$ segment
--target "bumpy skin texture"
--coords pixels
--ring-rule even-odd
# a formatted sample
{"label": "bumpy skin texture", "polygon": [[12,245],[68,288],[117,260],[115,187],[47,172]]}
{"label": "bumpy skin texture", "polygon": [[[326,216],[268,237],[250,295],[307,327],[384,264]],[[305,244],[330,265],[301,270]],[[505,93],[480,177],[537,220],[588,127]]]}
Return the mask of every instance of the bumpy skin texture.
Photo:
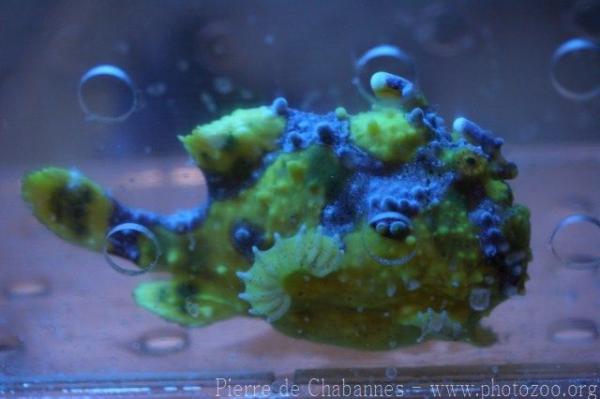
{"label": "bumpy skin texture", "polygon": [[[371,86],[381,102],[368,111],[351,116],[341,108],[322,116],[290,109],[282,98],[271,106],[239,111],[196,129],[180,140],[207,178],[211,199],[207,206],[173,215],[161,216],[148,211],[128,209],[78,172],[49,167],[29,174],[23,179],[22,192],[37,218],[63,239],[100,251],[110,228],[131,221],[152,230],[162,249],[158,270],[171,272],[172,279],[141,284],[133,294],[138,304],[165,318],[187,326],[202,326],[237,315],[261,316],[276,329],[291,336],[332,344],[374,350],[390,349],[431,338],[468,341],[480,345],[494,342],[494,334],[480,327],[479,320],[509,296],[523,293],[529,258],[529,210],[513,203],[512,192],[504,180],[516,177],[516,167],[501,156],[502,140],[462,117],[456,120],[450,132],[408,81],[386,73],[376,73]],[[109,239],[108,251],[144,266],[153,260],[153,242],[133,230],[123,240]]]}

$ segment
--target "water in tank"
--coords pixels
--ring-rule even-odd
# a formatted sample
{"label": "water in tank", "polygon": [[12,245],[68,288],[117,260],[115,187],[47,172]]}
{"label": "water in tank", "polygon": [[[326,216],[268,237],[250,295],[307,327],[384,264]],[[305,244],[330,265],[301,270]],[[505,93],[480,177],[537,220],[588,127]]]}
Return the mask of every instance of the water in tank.
{"label": "water in tank", "polygon": [[3,233],[0,248],[0,396],[5,397],[463,397],[596,397],[600,378],[600,179],[600,3],[595,0],[559,1],[246,1],[6,1],[0,3],[0,215]]}

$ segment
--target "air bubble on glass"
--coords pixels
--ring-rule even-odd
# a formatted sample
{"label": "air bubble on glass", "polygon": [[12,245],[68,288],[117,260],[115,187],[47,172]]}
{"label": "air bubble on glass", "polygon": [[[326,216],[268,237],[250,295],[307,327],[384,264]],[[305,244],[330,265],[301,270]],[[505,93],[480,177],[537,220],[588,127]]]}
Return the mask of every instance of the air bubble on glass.
{"label": "air bubble on glass", "polygon": [[[116,226],[109,231],[105,238],[105,243],[103,251],[105,258],[112,268],[120,273],[131,276],[142,274],[150,271],[156,266],[161,255],[161,250],[158,239],[151,230],[137,223],[124,223]],[[153,247],[152,256],[152,260],[147,265],[135,266],[126,265],[121,261],[117,262],[111,253],[115,253],[133,261],[141,257],[140,247],[149,244]],[[118,250],[109,249],[114,246],[112,242],[116,242],[119,246]],[[131,245],[132,241],[136,244]]]}
{"label": "air bubble on glass", "polygon": [[560,261],[563,266],[571,269],[584,270],[595,269],[600,266],[600,221],[594,217],[582,214],[575,214],[566,217],[559,222],[555,228],[549,240],[549,247],[556,259]]}
{"label": "air bubble on glass", "polygon": [[390,44],[381,44],[370,49],[363,54],[355,63],[355,74],[352,82],[356,87],[361,95],[371,103],[375,103],[375,97],[371,94],[370,85],[371,76],[376,72],[383,71],[402,77],[412,82],[417,83],[417,73],[416,66],[412,58],[408,54],[398,47]]}
{"label": "air bubble on glass", "polygon": [[571,100],[580,101],[586,101],[597,97],[600,93],[600,45],[588,39],[582,38],[575,38],[567,41],[558,47],[552,56],[550,73],[553,86],[562,96]]}
{"label": "air bubble on glass", "polygon": [[171,329],[161,329],[149,332],[141,336],[134,344],[134,348],[139,350],[144,353],[151,355],[165,355],[178,352],[183,350],[189,345],[189,339],[187,334],[183,331]]}
{"label": "air bubble on glass", "polygon": [[550,339],[556,342],[567,344],[583,344],[593,342],[597,340],[599,336],[599,330],[597,325],[593,320],[580,318],[569,318],[560,320],[550,325],[549,330],[549,335]]}
{"label": "air bubble on glass", "polygon": [[93,121],[109,123],[121,122],[125,120],[140,108],[140,104],[139,91],[128,74],[122,69],[116,66],[107,64],[96,66],[87,71],[80,79],[78,91],[78,97],[80,106],[89,121]]}
{"label": "air bubble on glass", "polygon": [[26,279],[10,282],[5,288],[5,293],[8,298],[14,298],[35,297],[47,295],[49,292],[49,287],[47,283],[43,280],[39,279]]}

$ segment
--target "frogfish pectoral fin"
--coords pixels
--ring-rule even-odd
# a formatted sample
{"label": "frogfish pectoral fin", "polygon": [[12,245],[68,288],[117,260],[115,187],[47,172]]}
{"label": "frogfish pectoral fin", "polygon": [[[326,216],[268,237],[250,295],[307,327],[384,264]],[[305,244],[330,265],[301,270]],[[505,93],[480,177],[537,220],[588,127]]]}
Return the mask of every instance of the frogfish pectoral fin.
{"label": "frogfish pectoral fin", "polygon": [[[69,242],[97,251],[106,249],[107,253],[124,258],[143,268],[155,263],[176,267],[187,262],[189,254],[189,233],[203,217],[203,212],[199,210],[162,217],[148,211],[130,209],[122,205],[108,194],[100,186],[76,171],[53,167],[49,167],[27,174],[22,181],[22,196],[32,209],[36,218],[58,236]],[[114,229],[119,226],[132,228]]]}
{"label": "frogfish pectoral fin", "polygon": [[103,191],[101,187],[83,176],[77,171],[53,167],[49,167],[31,173],[25,176],[22,182],[21,192],[24,199],[31,207],[36,218],[53,232],[65,240],[81,245],[94,250],[101,250],[104,244],[105,236],[109,228],[110,221],[115,205],[113,200]]}

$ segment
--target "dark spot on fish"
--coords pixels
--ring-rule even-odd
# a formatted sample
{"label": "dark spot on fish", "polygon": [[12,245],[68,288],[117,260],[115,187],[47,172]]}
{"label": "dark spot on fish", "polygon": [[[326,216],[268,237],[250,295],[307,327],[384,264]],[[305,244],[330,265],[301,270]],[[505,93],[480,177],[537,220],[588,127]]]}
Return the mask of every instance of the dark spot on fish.
{"label": "dark spot on fish", "polygon": [[56,222],[65,226],[78,237],[85,236],[88,232],[88,228],[86,221],[88,206],[93,201],[93,191],[87,186],[84,185],[73,188],[63,186],[54,191],[49,201],[50,210],[56,218]]}
{"label": "dark spot on fish", "polygon": [[176,289],[177,296],[184,299],[190,296],[196,295],[198,293],[198,289],[197,285],[191,282],[185,282],[183,283],[177,284]]}

